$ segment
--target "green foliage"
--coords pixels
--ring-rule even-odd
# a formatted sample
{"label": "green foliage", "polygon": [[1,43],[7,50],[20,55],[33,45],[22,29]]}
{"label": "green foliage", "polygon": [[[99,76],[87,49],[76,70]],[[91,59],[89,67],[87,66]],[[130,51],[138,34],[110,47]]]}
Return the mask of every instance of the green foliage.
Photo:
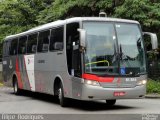
{"label": "green foliage", "polygon": [[155,81],[157,80],[150,80],[152,79],[148,80],[147,85],[147,93],[156,93],[160,94],[160,80]]}
{"label": "green foliage", "polygon": [[33,12],[32,11],[30,7],[22,3],[17,2],[19,1],[14,0],[10,0],[10,1],[7,0],[3,2],[2,3],[0,7],[0,17],[1,15],[0,22],[0,39],[5,38],[3,37],[10,34],[14,34],[25,30],[33,26],[32,24],[34,24],[34,19],[36,19],[31,17]]}
{"label": "green foliage", "polygon": [[5,0],[0,3],[0,38],[1,42],[5,36],[18,33],[29,29],[33,27],[38,25],[38,21],[37,23],[36,18],[39,13],[39,11],[44,10],[49,3],[45,1],[48,1],[46,0],[11,0]]}
{"label": "green foliage", "polygon": [[159,33],[160,33],[160,2],[156,3],[154,3],[148,0],[125,0],[125,1],[121,6],[117,7],[114,13],[114,16],[117,17],[123,18],[136,20],[140,22],[143,28],[143,30],[154,32],[158,34]]}
{"label": "green foliage", "polygon": [[[102,9],[106,12],[109,17],[113,17],[124,18],[130,19],[137,20],[141,23],[144,30],[158,33],[160,35],[160,2],[157,1],[159,0],[1,0],[0,3],[0,38],[1,42],[3,40],[5,36],[12,34],[18,33],[26,30],[38,25],[54,21],[60,19],[64,19],[75,16],[98,16],[100,10]],[[152,3],[155,2],[157,3]]]}
{"label": "green foliage", "polygon": [[109,14],[111,14],[113,10],[113,0],[80,0],[55,0],[52,4],[42,11],[40,13],[37,17],[38,22],[41,24],[52,21],[59,19],[64,19],[69,17],[78,16],[98,16],[99,11],[102,9],[104,9]]}

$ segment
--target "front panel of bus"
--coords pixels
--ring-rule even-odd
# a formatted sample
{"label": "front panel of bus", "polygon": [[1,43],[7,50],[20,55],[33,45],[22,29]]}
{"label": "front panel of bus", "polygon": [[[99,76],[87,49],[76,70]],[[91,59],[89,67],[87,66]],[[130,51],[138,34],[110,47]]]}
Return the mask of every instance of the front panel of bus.
{"label": "front panel of bus", "polygon": [[145,87],[147,78],[146,71],[146,59],[144,46],[143,41],[142,33],[139,24],[132,23],[116,22],[99,22],[83,21],[83,28],[86,32],[86,46],[82,53],[82,78],[81,82],[82,87],[81,92],[77,90],[75,95],[79,96],[82,99],[108,99],[129,98],[139,98],[144,96],[146,89]]}

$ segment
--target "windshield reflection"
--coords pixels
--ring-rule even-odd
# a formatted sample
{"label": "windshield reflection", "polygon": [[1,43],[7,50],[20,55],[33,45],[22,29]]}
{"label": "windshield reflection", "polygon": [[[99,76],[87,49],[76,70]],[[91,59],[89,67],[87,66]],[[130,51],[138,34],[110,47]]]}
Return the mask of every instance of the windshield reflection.
{"label": "windshield reflection", "polygon": [[87,32],[87,40],[86,42],[87,44],[85,56],[85,72],[88,73],[102,74],[106,73],[111,74],[115,73],[118,74],[118,64],[116,56],[117,51],[116,48],[116,39],[114,29],[114,27],[112,23],[97,23],[87,22],[89,23],[84,23],[84,28]]}
{"label": "windshield reflection", "polygon": [[118,40],[119,47],[120,59],[120,68],[126,68],[125,74],[137,74],[141,73],[146,72],[145,55],[144,48],[142,40],[142,36],[139,28],[138,25],[133,24],[117,23],[116,25],[116,29]]}

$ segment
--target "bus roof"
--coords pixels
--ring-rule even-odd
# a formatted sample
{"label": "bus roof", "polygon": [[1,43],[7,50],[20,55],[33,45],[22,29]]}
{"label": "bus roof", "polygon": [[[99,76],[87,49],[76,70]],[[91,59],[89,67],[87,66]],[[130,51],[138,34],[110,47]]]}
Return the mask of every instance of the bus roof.
{"label": "bus roof", "polygon": [[118,22],[131,23],[139,24],[139,22],[134,20],[121,19],[117,18],[102,17],[101,17],[76,17],[72,18],[66,19],[67,23],[69,22],[80,21],[107,21]]}
{"label": "bus roof", "polygon": [[106,21],[117,22],[130,23],[139,24],[139,22],[138,21],[123,19],[114,18],[104,17],[73,17],[75,18],[71,18],[64,20],[60,20],[49,23],[36,27],[24,32],[13,35],[7,36],[5,39],[5,40],[10,39],[11,39],[22,36],[34,33],[35,32],[37,32],[43,30],[49,29],[53,27],[57,27],[63,25],[67,23],[77,22],[86,21]]}

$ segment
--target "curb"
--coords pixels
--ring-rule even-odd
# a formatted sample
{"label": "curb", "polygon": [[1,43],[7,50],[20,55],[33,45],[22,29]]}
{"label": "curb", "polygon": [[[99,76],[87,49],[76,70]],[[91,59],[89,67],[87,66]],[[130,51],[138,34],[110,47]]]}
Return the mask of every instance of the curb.
{"label": "curb", "polygon": [[160,94],[149,94],[145,95],[145,98],[159,98],[160,100]]}

